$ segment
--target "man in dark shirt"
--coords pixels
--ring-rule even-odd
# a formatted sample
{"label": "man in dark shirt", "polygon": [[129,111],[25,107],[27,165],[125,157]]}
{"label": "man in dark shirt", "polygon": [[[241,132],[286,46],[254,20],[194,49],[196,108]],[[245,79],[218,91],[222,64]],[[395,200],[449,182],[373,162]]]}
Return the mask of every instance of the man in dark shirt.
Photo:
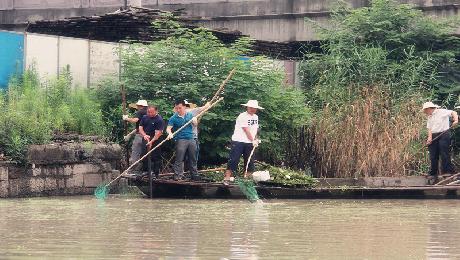
{"label": "man in dark shirt", "polygon": [[[148,105],[146,100],[139,100],[136,104],[138,110],[135,117],[131,118],[127,115],[123,115],[123,120],[136,124],[136,135],[133,141],[131,149],[131,155],[129,161],[130,164],[132,164],[140,158],[146,152],[145,146],[142,135],[140,135],[139,130],[139,125],[142,118],[146,115],[147,111],[147,107]],[[133,173],[138,173],[143,165],[139,164],[132,168]]]}
{"label": "man in dark shirt", "polygon": [[[149,150],[157,145],[162,134],[164,129],[164,122],[162,118],[158,113],[157,107],[153,106],[149,106],[147,110],[147,115],[143,116],[140,122],[139,128],[139,132],[143,139],[143,145],[145,146],[148,142],[152,141],[152,144],[148,147],[148,151]],[[161,151],[159,147],[151,153],[151,158],[153,165],[153,172],[155,175],[155,177],[159,177],[161,160]]]}

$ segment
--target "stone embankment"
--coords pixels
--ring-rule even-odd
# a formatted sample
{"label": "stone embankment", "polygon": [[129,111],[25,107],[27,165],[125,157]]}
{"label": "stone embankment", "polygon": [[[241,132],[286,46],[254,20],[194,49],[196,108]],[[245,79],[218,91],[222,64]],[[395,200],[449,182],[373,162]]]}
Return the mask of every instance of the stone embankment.
{"label": "stone embankment", "polygon": [[27,152],[27,166],[19,166],[15,163],[11,162],[0,162],[0,198],[13,197],[45,196],[54,195],[79,195],[92,194],[95,188],[102,182],[107,181],[117,176],[120,172],[120,163],[122,156],[122,151],[120,146],[116,144],[109,144],[95,141],[75,142],[66,142],[54,143],[43,145],[31,145]]}

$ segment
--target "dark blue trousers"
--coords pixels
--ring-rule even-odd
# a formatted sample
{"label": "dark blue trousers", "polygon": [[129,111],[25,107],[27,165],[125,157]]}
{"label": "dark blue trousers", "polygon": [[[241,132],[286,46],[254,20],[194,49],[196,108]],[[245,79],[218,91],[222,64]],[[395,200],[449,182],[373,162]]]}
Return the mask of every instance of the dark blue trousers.
{"label": "dark blue trousers", "polygon": [[[252,143],[248,143],[238,142],[232,141],[232,145],[230,153],[230,157],[227,165],[227,169],[231,170],[234,174],[237,172],[238,164],[240,160],[241,156],[243,156],[244,162],[244,167],[246,167],[250,154],[253,148],[253,147]],[[249,164],[248,171],[253,173],[254,169],[254,157],[253,155]]]}
{"label": "dark blue trousers", "polygon": [[430,175],[437,175],[438,171],[439,159],[441,159],[441,171],[444,173],[454,173],[455,170],[451,162],[450,153],[450,149],[451,139],[450,132],[446,132],[441,135],[441,137],[437,138],[441,133],[434,133],[432,136],[433,139],[438,138],[432,142],[428,147],[430,156],[431,166],[430,171]]}

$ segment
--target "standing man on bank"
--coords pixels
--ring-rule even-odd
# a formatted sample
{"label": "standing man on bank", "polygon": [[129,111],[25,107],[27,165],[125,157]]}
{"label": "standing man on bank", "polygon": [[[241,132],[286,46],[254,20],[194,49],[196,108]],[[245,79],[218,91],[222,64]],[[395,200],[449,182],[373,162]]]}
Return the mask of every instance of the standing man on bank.
{"label": "standing man on bank", "polygon": [[[454,173],[455,170],[451,162],[450,153],[451,137],[450,128],[455,127],[458,123],[458,116],[457,112],[451,110],[443,109],[431,102],[426,102],[423,105],[422,111],[428,116],[427,122],[428,136],[426,144],[427,143],[430,155],[431,166],[429,175],[435,177],[438,175],[438,167],[439,159],[441,159],[441,173]],[[450,124],[452,121],[452,127]]]}
{"label": "standing man on bank", "polygon": [[[147,110],[148,104],[146,100],[140,100],[136,103],[137,109],[136,116],[131,118],[127,115],[123,115],[123,120],[136,124],[136,134],[132,144],[131,151],[131,155],[129,161],[130,164],[132,164],[140,158],[144,154],[146,150],[145,146],[143,142],[143,136],[139,132],[139,127],[141,119],[147,114]],[[137,164],[133,169],[133,173],[137,174],[141,170],[142,164]]]}
{"label": "standing man on bank", "polygon": [[[187,154],[187,163],[190,167],[190,169],[192,180],[198,180],[200,179],[198,174],[197,167],[196,148],[197,149],[193,134],[193,124],[197,124],[197,118],[192,115],[192,113],[186,111],[187,108],[184,100],[175,101],[175,114],[169,119],[167,128],[166,130],[168,134],[167,140],[174,138],[176,142],[175,151],[176,149],[176,158],[173,166],[174,172],[174,180],[181,180],[184,178],[183,173],[184,169],[183,168],[185,155]],[[190,124],[173,136],[173,132],[175,132],[191,120],[192,124]]]}
{"label": "standing man on bank", "polygon": [[[243,156],[245,166],[247,165],[252,149],[258,146],[259,142],[257,135],[259,127],[259,122],[257,113],[258,109],[263,110],[264,108],[260,107],[257,100],[250,100],[246,104],[241,105],[246,107],[246,111],[242,113],[237,117],[232,138],[232,145],[226,172],[225,173],[224,184],[228,184],[232,175],[236,173],[241,156]],[[254,166],[253,159],[251,158],[248,169],[249,173],[254,171]]]}
{"label": "standing man on bank", "polygon": [[[158,108],[155,106],[149,106],[147,110],[147,115],[143,116],[140,122],[139,129],[139,133],[143,139],[143,144],[144,146],[151,141],[152,143],[148,148],[148,150],[157,145],[162,134],[164,130],[164,122],[162,118],[158,113]],[[161,151],[160,146],[150,154],[153,165],[153,172],[156,178],[159,178],[161,159]]]}

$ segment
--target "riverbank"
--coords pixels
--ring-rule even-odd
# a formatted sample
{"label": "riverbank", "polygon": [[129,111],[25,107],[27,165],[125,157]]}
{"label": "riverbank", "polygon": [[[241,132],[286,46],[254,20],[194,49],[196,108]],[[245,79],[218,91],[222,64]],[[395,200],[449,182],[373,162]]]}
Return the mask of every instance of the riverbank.
{"label": "riverbank", "polygon": [[[107,143],[101,140],[80,136],[80,138],[64,138],[45,145],[30,145],[27,152],[27,164],[22,166],[16,163],[7,161],[0,161],[0,198],[55,196],[86,195],[92,195],[96,187],[100,184],[111,180],[120,174],[122,158],[122,148],[117,144]],[[460,198],[460,186],[456,185],[448,186],[433,186],[433,181],[424,176],[404,176],[400,177],[337,178],[319,178],[312,181],[315,185],[307,186],[297,185],[291,186],[278,183],[259,183],[256,188],[261,198],[272,199],[284,199],[351,198],[355,199],[378,198]],[[154,182],[154,197],[163,198],[211,198],[238,199],[245,198],[237,185],[225,186],[218,182],[175,182],[169,179],[170,175]],[[138,187],[144,194],[149,195],[148,184],[147,180],[141,181],[131,180],[130,182]],[[112,192],[118,192],[119,182],[112,186]],[[126,186],[127,180],[122,179],[121,183]]]}
{"label": "riverbank", "polygon": [[121,148],[118,144],[112,144],[94,140],[84,140],[76,141],[71,140],[56,142],[44,145],[30,145],[27,152],[27,165],[23,166],[13,162],[5,161],[0,161],[0,198],[25,197],[65,195],[88,195],[93,193],[95,188],[101,183],[110,180],[120,174]]}

